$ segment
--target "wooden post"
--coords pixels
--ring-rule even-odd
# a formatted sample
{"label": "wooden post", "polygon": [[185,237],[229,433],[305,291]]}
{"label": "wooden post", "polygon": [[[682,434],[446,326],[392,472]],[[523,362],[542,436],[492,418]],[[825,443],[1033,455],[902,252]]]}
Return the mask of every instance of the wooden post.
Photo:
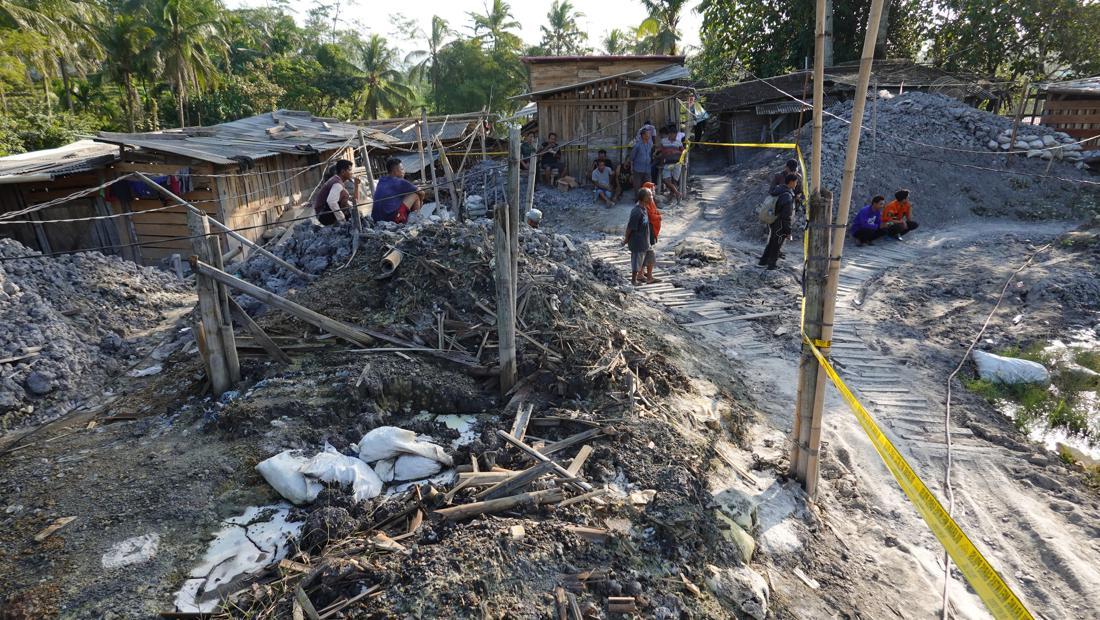
{"label": "wooden post", "polygon": [[520,209],[522,202],[520,190],[520,172],[521,150],[520,131],[518,127],[514,127],[509,130],[508,204],[510,212],[509,219],[509,236],[511,267],[511,280],[513,304],[517,301],[518,276],[519,236],[519,225],[522,215]]}
{"label": "wooden post", "polygon": [[[222,283],[214,283],[218,298],[221,343],[231,384],[235,385],[241,381],[239,360],[232,323],[230,299],[227,288]],[[221,246],[221,238],[217,235],[212,235],[206,238],[208,245],[208,254],[211,264],[219,270],[224,270],[224,264]]]}
{"label": "wooden post", "polygon": [[[516,380],[515,288],[512,279],[512,265],[510,235],[511,225],[509,221],[513,211],[510,205],[499,205],[495,211],[494,242],[497,307],[498,350],[500,361],[500,385],[502,397],[510,391]],[[509,150],[509,177],[514,173],[518,177],[519,145],[519,129],[513,127],[510,131]]]}
{"label": "wooden post", "polygon": [[877,153],[877,111],[879,95],[878,78],[876,77],[875,82],[872,106],[872,152]]}
{"label": "wooden post", "polygon": [[421,125],[422,122],[418,120],[415,127],[420,164],[420,180],[421,184],[426,184],[427,179],[425,154],[424,151],[423,132],[424,130]]}
{"label": "wooden post", "polygon": [[455,180],[454,172],[447,157],[446,152],[440,139],[436,136],[435,144],[438,149],[446,180],[451,196],[452,205],[457,218],[460,222],[465,220],[462,199]]}
{"label": "wooden post", "polygon": [[366,140],[362,129],[358,129],[358,135],[361,149],[362,149],[365,174],[367,185],[367,195],[373,210],[374,194],[375,186],[369,151],[367,147]]}
{"label": "wooden post", "polygon": [[822,188],[821,177],[823,114],[824,103],[823,90],[825,58],[825,9],[826,0],[817,0],[813,88],[812,145],[810,179],[812,194],[818,193]]}
{"label": "wooden post", "polygon": [[434,161],[432,142],[435,137],[431,132],[427,119],[426,108],[421,108],[422,118],[424,127],[428,134],[425,138],[426,152],[429,167],[431,175],[432,191],[435,202],[442,204],[438,193],[439,189]]}
{"label": "wooden post", "polygon": [[[195,336],[200,345],[200,353],[203,357],[213,393],[215,398],[231,388],[230,375],[222,339],[219,300],[215,281],[196,271],[196,285],[198,297],[199,320],[197,327],[200,331]],[[195,256],[191,259],[193,266],[208,258],[210,244],[206,241],[210,231],[207,214],[188,210],[187,217],[189,231],[192,236],[192,245]]]}
{"label": "wooden post", "polygon": [[537,181],[537,153],[533,152],[529,159],[528,175],[527,198],[525,202],[527,212],[534,207],[534,195],[535,185]]}
{"label": "wooden post", "polygon": [[1015,156],[1012,151],[1016,150],[1016,139],[1019,125],[1020,125],[1028,96],[1029,84],[1030,86],[1029,78],[1025,78],[1024,84],[1012,127],[1010,142],[1009,152],[1006,159],[1006,166],[1011,166]]}
{"label": "wooden post", "polygon": [[479,130],[480,148],[483,161],[487,160],[485,123],[486,124],[485,108],[483,106],[482,114],[479,118]]}
{"label": "wooden post", "polygon": [[[825,356],[829,355],[828,344],[832,339],[838,281],[852,195],[863,116],[865,109],[875,44],[883,4],[883,0],[872,0],[854,100],[838,211],[833,225],[828,264],[828,273],[821,314],[820,339],[825,345],[819,347]],[[799,434],[800,449],[798,471],[804,475],[802,481],[808,495],[812,499],[816,496],[819,468],[819,454],[823,397],[819,396],[824,390],[817,389],[814,394],[812,414],[809,427],[800,423]]]}

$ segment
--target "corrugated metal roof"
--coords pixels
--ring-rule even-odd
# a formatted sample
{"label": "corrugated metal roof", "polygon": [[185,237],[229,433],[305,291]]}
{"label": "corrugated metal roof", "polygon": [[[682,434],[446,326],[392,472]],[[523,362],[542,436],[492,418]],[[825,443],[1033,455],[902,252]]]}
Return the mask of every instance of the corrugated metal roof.
{"label": "corrugated metal roof", "polygon": [[[349,144],[357,146],[360,127],[332,119],[316,117],[307,112],[279,110],[274,112],[237,120],[208,127],[195,127],[169,131],[131,134],[107,132],[100,132],[95,139],[101,142],[123,145],[182,156],[218,164],[238,163],[242,159],[261,159],[283,153],[305,153],[329,151]],[[396,143],[390,136],[368,129],[363,129],[368,147],[386,148]]]}
{"label": "corrugated metal roof", "polygon": [[[755,105],[755,113],[759,115],[772,115],[796,113],[813,109],[812,103],[808,102],[804,104],[798,101],[785,101]],[[826,107],[838,101],[831,97],[824,97],[824,104]]]}
{"label": "corrugated metal roof", "polygon": [[1043,91],[1064,94],[1100,95],[1100,76],[1095,76],[1076,80],[1046,83],[1041,86]]}
{"label": "corrugated metal roof", "polygon": [[34,181],[48,181],[60,176],[99,169],[118,160],[118,147],[87,140],[81,140],[56,148],[13,155],[0,158],[0,184],[29,182]]}
{"label": "corrugated metal roof", "polygon": [[526,98],[553,94],[586,86],[613,79],[621,79],[628,76],[638,78],[642,77],[646,74],[639,70],[633,70],[625,72],[583,81],[579,82],[521,94],[508,98],[515,99]]}
{"label": "corrugated metal roof", "polygon": [[[476,127],[479,117],[473,117],[469,114],[463,114],[456,117],[445,117],[441,119],[429,119],[426,125],[427,129],[422,131],[423,137],[436,136],[445,144],[460,140]],[[365,121],[362,125],[382,133],[393,140],[393,146],[415,144],[418,142],[416,128],[420,123],[419,119],[387,119],[376,121]]]}
{"label": "corrugated metal roof", "polygon": [[[404,154],[394,155],[393,157],[401,161],[407,173],[418,174],[422,172],[420,164],[420,157],[419,153]],[[433,163],[438,160],[439,156],[438,152],[433,151],[431,161]],[[427,168],[428,156],[425,152],[425,164],[424,168]]]}
{"label": "corrugated metal roof", "polygon": [[639,79],[635,82],[654,84],[663,83],[675,80],[688,79],[690,75],[688,68],[682,64],[671,64],[663,68],[650,73]]}
{"label": "corrugated metal roof", "polygon": [[522,62],[530,64],[549,64],[561,62],[593,61],[595,62],[629,60],[631,61],[644,60],[665,60],[670,62],[682,64],[686,58],[685,56],[662,55],[577,55],[573,56],[525,56],[520,58]]}

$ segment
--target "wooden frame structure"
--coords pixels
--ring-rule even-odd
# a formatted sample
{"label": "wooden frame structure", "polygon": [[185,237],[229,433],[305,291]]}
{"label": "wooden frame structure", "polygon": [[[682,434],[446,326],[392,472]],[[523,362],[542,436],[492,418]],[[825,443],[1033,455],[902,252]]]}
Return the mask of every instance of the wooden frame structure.
{"label": "wooden frame structure", "polygon": [[1065,133],[1079,140],[1091,139],[1081,144],[1084,149],[1100,148],[1100,118],[1100,76],[1077,80],[1043,85],[1041,90],[1045,95],[1041,120],[1041,124]]}

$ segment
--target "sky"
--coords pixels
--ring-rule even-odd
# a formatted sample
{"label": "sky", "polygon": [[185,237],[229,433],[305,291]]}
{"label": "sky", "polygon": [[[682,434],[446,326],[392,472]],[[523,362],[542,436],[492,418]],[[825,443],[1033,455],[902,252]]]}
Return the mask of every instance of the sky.
{"label": "sky", "polygon": [[[484,12],[485,0],[409,0],[405,2],[380,2],[376,0],[341,0],[340,5],[340,22],[347,27],[355,27],[390,36],[393,46],[405,52],[422,48],[415,40],[394,38],[391,17],[398,14],[417,21],[424,30],[429,30],[432,16],[438,15],[448,21],[452,29],[470,35],[468,12]],[[573,0],[573,4],[585,15],[578,20],[580,28],[589,34],[588,46],[598,49],[607,33],[614,28],[634,28],[647,16],[639,0],[599,0],[592,2]],[[526,44],[537,44],[541,38],[540,26],[547,24],[546,15],[551,4],[550,0],[513,0],[509,3],[514,19],[521,24],[519,34]],[[701,0],[688,0],[680,19],[681,46],[698,46],[701,18],[695,11]],[[296,11],[299,23],[304,22],[307,9],[315,4],[314,0],[290,0],[290,8]],[[233,8],[267,6],[268,0],[228,0],[227,5]]]}

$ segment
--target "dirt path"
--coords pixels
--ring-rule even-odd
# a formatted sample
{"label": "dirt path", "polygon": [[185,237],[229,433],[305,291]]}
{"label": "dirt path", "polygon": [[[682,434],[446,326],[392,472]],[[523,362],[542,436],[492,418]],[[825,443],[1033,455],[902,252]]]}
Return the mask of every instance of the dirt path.
{"label": "dirt path", "polygon": [[[798,616],[855,612],[870,617],[928,617],[938,614],[943,579],[942,548],[898,488],[848,409],[831,388],[826,403],[822,487],[816,519],[777,505],[790,500],[758,494],[762,517],[758,558],[766,567],[780,605]],[[956,274],[959,286],[987,288],[991,272],[1000,283],[1023,257],[1004,247],[1001,238],[1046,239],[1069,228],[1069,223],[1026,223],[977,220],[967,230],[922,230],[903,242],[885,240],[869,248],[847,248],[841,277],[833,355],[842,375],[928,485],[946,503],[942,486],[945,457],[943,383],[962,347],[938,356],[923,354],[920,336],[896,327],[890,298],[905,292],[881,287],[886,275],[920,278],[937,273]],[[1022,444],[1005,421],[960,419],[956,413],[953,430],[955,518],[1032,611],[1051,618],[1081,618],[1100,607],[1100,512],[1095,495],[1084,490],[1037,446]],[[701,338],[726,349],[731,371],[741,375],[757,396],[758,419],[751,448],[757,462],[777,464],[784,460],[797,372],[797,282],[793,277],[802,256],[799,243],[788,244],[785,272],[765,273],[753,264],[761,244],[734,232],[734,213],[723,213],[732,191],[728,177],[706,176],[701,200],[665,210],[659,268],[676,264],[668,249],[681,239],[697,236],[721,242],[729,254],[724,264],[697,277],[686,271],[638,291],[678,315],[681,323],[695,323]],[[578,231],[615,230],[625,219],[626,207],[588,212],[563,225]],[[980,619],[989,615],[955,569],[951,595],[955,616]],[[972,315],[975,331],[990,307],[946,295],[936,312]],[[614,238],[593,242],[593,254],[621,268],[627,257]],[[987,264],[967,264],[951,259],[960,247],[985,248]],[[727,320],[763,310],[782,311],[780,319]],[[743,289],[747,278],[760,282],[756,290],[736,290],[721,283],[734,281]],[[720,293],[699,299],[700,280]],[[877,301],[875,313],[862,310],[873,297]],[[808,579],[790,576],[796,566]],[[929,325],[940,317],[926,316]]]}

